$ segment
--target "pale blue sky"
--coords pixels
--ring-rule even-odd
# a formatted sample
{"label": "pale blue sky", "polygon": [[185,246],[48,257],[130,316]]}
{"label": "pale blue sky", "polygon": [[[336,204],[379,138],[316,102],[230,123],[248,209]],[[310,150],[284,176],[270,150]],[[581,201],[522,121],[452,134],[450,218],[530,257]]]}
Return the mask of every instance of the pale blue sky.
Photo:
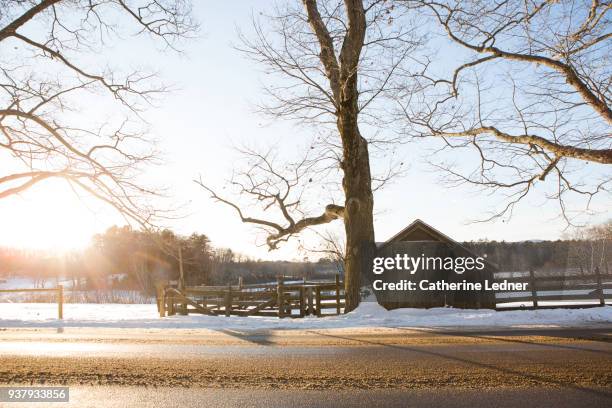
{"label": "pale blue sky", "polygon": [[[252,10],[262,2],[244,1],[237,2],[196,2],[195,12],[202,24],[202,36],[184,44],[184,55],[169,53],[159,54],[145,41],[125,41],[107,52],[126,65],[144,65],[159,71],[163,79],[175,85],[177,90],[163,98],[157,107],[146,114],[152,135],[159,139],[165,162],[163,166],[151,170],[148,177],[169,187],[176,203],[184,204],[182,211],[188,216],[168,223],[179,233],[206,233],[216,246],[228,247],[254,257],[291,259],[299,256],[293,244],[273,253],[255,245],[257,235],[253,228],[240,223],[233,210],[210,200],[206,192],[191,181],[200,174],[218,188],[230,174],[236,156],[231,145],[242,143],[268,145],[279,142],[281,149],[291,150],[293,146],[305,143],[313,130],[298,127],[289,122],[270,122],[254,112],[252,103],[260,100],[260,82],[266,80],[258,68],[230,46],[237,41],[235,26],[248,31]],[[402,147],[400,153],[410,165],[408,174],[375,195],[376,215],[375,224],[377,241],[384,241],[417,217],[458,240],[473,240],[483,238],[512,241],[530,239],[557,239],[562,233],[566,225],[557,216],[557,204],[546,201],[543,194],[534,194],[517,208],[511,221],[472,224],[468,222],[481,217],[499,198],[485,196],[467,188],[447,189],[438,183],[439,176],[425,162],[429,146],[424,143],[414,142]],[[55,235],[70,236],[70,245],[84,246],[92,234],[122,220],[117,215],[95,203],[87,203],[86,207],[60,183],[40,187],[21,196],[0,200],[0,244],[24,246],[64,246],[53,240]],[[592,203],[599,212],[590,222],[597,222],[610,218],[611,198],[602,196]],[[335,228],[342,228],[338,221]]]}

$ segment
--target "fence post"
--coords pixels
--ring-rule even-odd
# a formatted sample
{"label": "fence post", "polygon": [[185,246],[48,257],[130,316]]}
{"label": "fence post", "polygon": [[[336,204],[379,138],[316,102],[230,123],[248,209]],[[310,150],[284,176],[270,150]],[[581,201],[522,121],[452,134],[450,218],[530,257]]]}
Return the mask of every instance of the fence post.
{"label": "fence post", "polygon": [[308,314],[310,315],[314,315],[314,311],[313,292],[313,287],[311,286],[307,288],[308,306]]}
{"label": "fence post", "polygon": [[188,315],[187,307],[187,303],[181,301],[179,314],[182,315]]}
{"label": "fence post", "polygon": [[171,293],[166,296],[167,308],[168,316],[171,316],[175,315],[175,298],[173,293]]}
{"label": "fence post", "polygon": [[300,288],[300,317],[303,317],[309,314],[308,307],[308,288],[306,287],[307,281],[305,275],[302,279],[302,285]]}
{"label": "fence post", "polygon": [[316,313],[317,317],[321,317],[321,289],[318,285],[316,288]]}
{"label": "fence post", "polygon": [[284,287],[283,278],[284,277],[280,276],[277,279],[277,292],[278,314],[279,318],[283,318],[285,316],[284,303]]}
{"label": "fence post", "polygon": [[340,278],[339,274],[336,274],[335,278],[336,296],[336,302],[337,308],[336,306],[337,314],[338,316],[340,313],[341,308],[340,303]]}
{"label": "fence post", "polygon": [[57,289],[58,293],[58,318],[59,320],[63,320],[63,304],[64,300],[63,287],[62,285],[58,285]]}
{"label": "fence post", "polygon": [[304,286],[300,286],[299,290],[299,294],[300,300],[299,299],[300,311],[300,317],[304,317],[305,315],[306,308],[305,301],[305,288]]}
{"label": "fence post", "polygon": [[228,287],[225,300],[225,315],[226,317],[230,317],[231,313],[232,301],[232,291],[231,284],[229,284]]}
{"label": "fence post", "polygon": [[165,317],[166,313],[166,306],[165,291],[165,287],[161,286],[160,290],[159,299],[159,313],[161,318]]}
{"label": "fence post", "polygon": [[595,270],[597,282],[597,289],[599,297],[600,305],[603,306],[605,305],[605,300],[600,270],[599,267],[596,267]]}
{"label": "fence post", "polygon": [[538,303],[536,286],[535,283],[536,283],[534,271],[531,268],[529,271],[530,276],[530,280],[532,299],[534,309],[538,307]]}
{"label": "fence post", "polygon": [[[179,274],[178,289],[184,296],[185,284],[184,272],[183,261],[182,250],[181,246],[178,247],[179,263]],[[179,315],[187,315],[187,303],[181,301],[179,309]]]}

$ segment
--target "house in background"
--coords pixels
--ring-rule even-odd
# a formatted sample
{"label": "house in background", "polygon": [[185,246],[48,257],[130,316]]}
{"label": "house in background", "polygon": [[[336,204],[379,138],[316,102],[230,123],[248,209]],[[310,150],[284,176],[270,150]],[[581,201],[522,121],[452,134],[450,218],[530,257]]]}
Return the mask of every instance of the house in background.
{"label": "house in background", "polygon": [[[417,272],[413,275],[403,270],[392,270],[384,272],[384,281],[389,282],[398,282],[402,280],[414,281],[418,287],[420,281],[425,279],[431,282],[441,281],[450,282],[481,282],[483,289],[478,291],[435,291],[418,289],[413,291],[374,291],[378,302],[387,309],[392,309],[409,307],[414,308],[425,308],[449,306],[460,308],[495,308],[495,292],[484,290],[485,280],[493,281],[493,274],[497,271],[497,267],[484,259],[484,268],[480,270],[472,270],[459,274],[452,270],[438,269]],[[480,256],[473,253],[459,243],[422,221],[419,218],[385,242],[378,244],[376,257],[394,257],[398,254],[406,254],[410,257],[440,257],[444,259],[449,257],[454,259],[470,257],[475,259]]]}

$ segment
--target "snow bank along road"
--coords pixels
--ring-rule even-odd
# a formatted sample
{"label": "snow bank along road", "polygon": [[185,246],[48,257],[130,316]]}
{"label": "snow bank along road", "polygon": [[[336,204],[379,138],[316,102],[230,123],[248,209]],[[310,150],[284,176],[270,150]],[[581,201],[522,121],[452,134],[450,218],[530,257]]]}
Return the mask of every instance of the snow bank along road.
{"label": "snow bank along road", "polygon": [[570,309],[499,311],[483,309],[478,310],[443,308],[421,309],[400,309],[388,311],[374,302],[363,302],[356,311],[341,316],[331,316],[321,319],[312,317],[301,319],[280,319],[276,317],[226,318],[197,315],[167,317],[163,319],[159,318],[155,305],[151,304],[64,304],[64,321],[57,321],[57,306],[53,304],[37,303],[0,303],[0,327],[13,327],[17,328],[32,327],[104,327],[127,328],[200,328],[245,330],[262,329],[319,329],[369,327],[445,327],[451,326],[468,327],[480,326],[505,327],[520,325],[556,325],[582,327],[593,324],[612,323],[612,306],[577,309]]}

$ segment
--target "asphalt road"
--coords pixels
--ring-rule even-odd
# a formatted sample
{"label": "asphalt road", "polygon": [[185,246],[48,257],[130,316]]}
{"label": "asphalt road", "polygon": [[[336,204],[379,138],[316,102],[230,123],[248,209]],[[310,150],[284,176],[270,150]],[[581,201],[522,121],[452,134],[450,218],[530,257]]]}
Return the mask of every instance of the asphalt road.
{"label": "asphalt road", "polygon": [[213,407],[228,408],[233,407],[250,408],[263,407],[267,408],[328,407],[346,408],[350,407],[365,408],[381,407],[388,408],[439,408],[444,407],[467,408],[483,407],[512,408],[574,407],[605,408],[610,407],[610,400],[602,394],[581,392],[576,390],[551,388],[537,389],[495,389],[473,390],[452,389],[438,390],[277,390],[178,388],[156,388],[109,386],[72,386],[70,390],[71,402],[66,404],[50,403],[17,403],[5,405],[22,408],[28,406],[35,408],[51,407],[98,408],[105,406],[126,408]]}
{"label": "asphalt road", "polygon": [[306,331],[156,330],[69,329],[58,332],[48,329],[0,330],[0,384],[65,384],[71,387],[71,406],[246,406],[286,407],[301,406],[417,406],[421,407],[464,406],[511,406],[532,407],[612,406],[612,327],[583,329],[530,329],[499,331],[480,330],[348,329]]}

